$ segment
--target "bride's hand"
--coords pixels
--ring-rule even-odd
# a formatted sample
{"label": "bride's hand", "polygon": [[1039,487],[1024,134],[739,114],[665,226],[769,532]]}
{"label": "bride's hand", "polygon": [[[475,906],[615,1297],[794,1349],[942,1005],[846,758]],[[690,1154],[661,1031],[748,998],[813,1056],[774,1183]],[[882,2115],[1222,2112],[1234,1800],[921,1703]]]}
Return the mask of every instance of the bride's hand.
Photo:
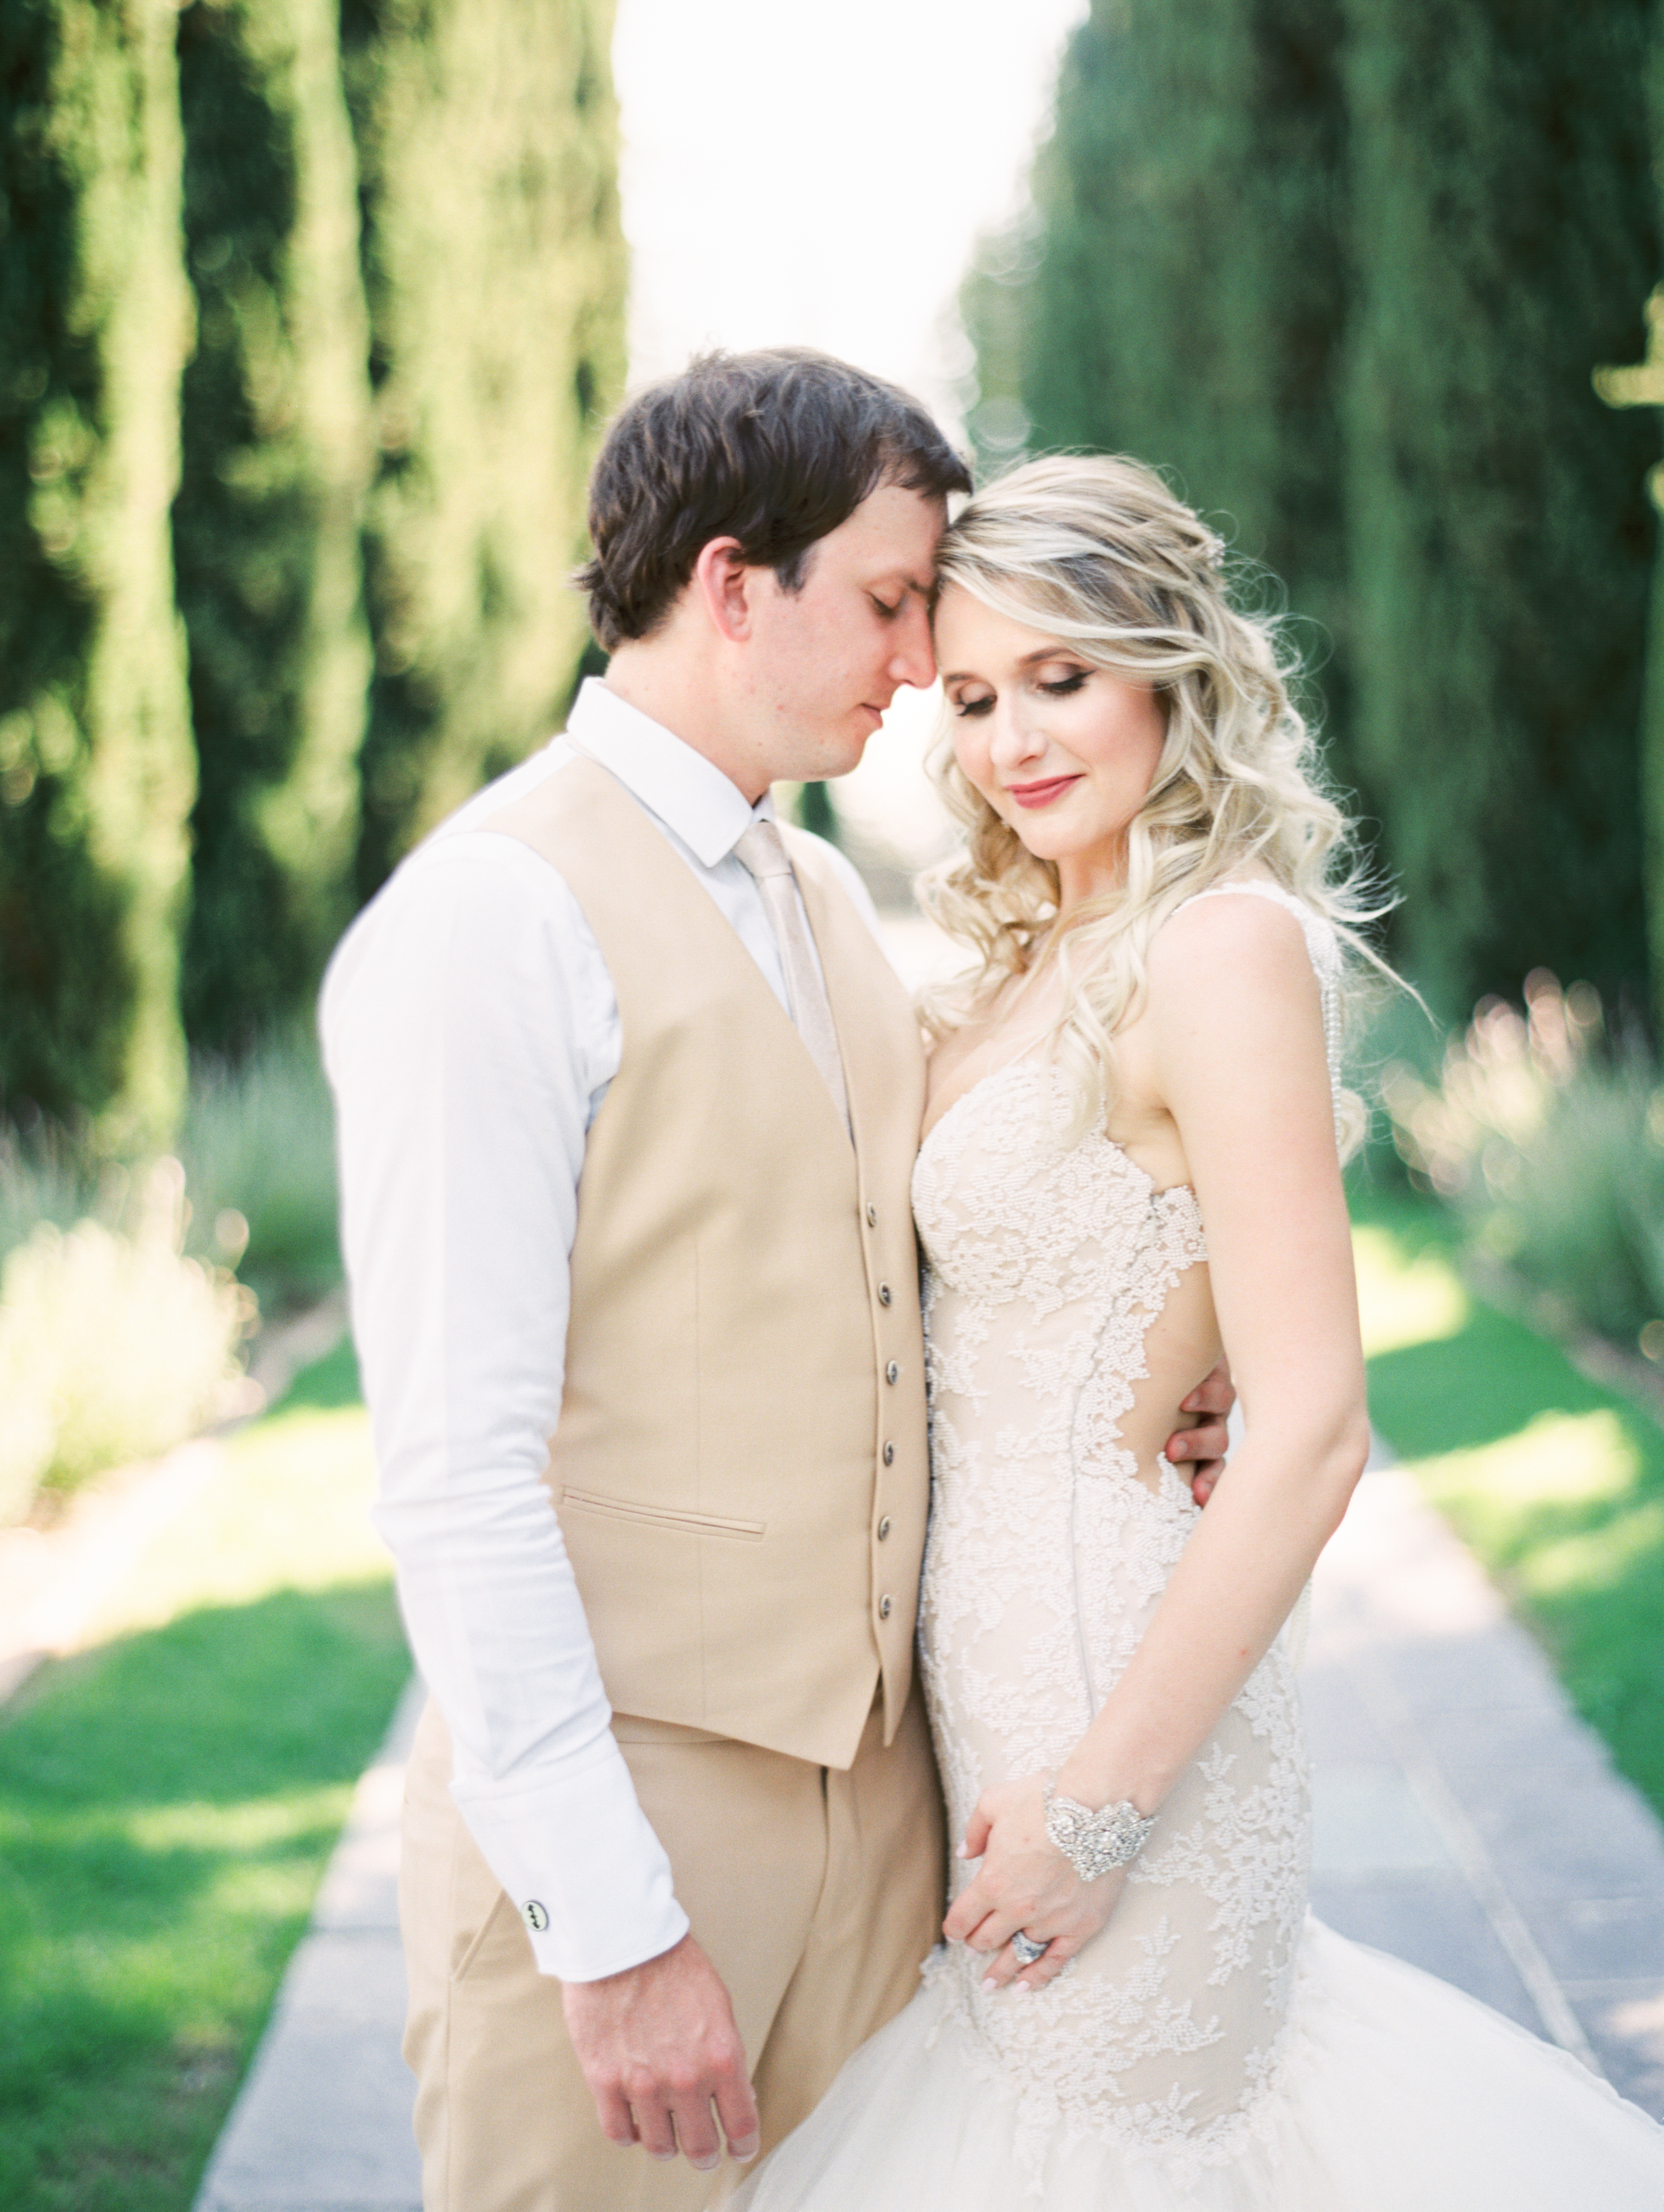
{"label": "bride's hand", "polygon": [[[1017,1984],[1036,1989],[1053,1978],[1107,1923],[1126,1884],[1126,1871],[1120,1869],[1090,1883],[1084,1881],[1045,1833],[1042,1781],[1038,1777],[1005,1782],[985,1791],[969,1822],[960,1856],[983,1861],[975,1876],[954,1904],[944,1923],[944,1936],[991,1958],[984,1985]],[[1024,1967],[1011,1948],[1011,1936],[1020,1929],[1048,1947],[1042,1957]]]}

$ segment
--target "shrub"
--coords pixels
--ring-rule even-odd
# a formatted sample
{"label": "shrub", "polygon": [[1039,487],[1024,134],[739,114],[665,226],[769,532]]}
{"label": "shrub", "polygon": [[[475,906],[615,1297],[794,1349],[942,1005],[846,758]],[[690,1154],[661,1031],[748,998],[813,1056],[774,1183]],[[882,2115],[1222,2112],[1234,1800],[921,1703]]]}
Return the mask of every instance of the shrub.
{"label": "shrub", "polygon": [[1656,1317],[1664,1311],[1664,1098],[1653,1063],[1635,1042],[1609,1038],[1599,995],[1585,982],[1563,991],[1552,974],[1539,969],[1527,979],[1525,1011],[1497,1000],[1483,1001],[1464,1037],[1451,1041],[1437,1078],[1429,1082],[1400,1060],[1385,1069],[1382,1086],[1400,1153],[1466,1220],[1477,1248],[1547,1295],[1559,1319],[1576,1318],[1606,1334],[1664,1350]]}
{"label": "shrub", "polygon": [[309,1034],[298,1030],[270,1037],[240,1063],[198,1062],[180,1146],[192,1202],[189,1248],[206,1258],[236,1266],[268,1309],[318,1297],[340,1279],[332,1108],[317,1051]]}
{"label": "shrub", "polygon": [[0,1523],[22,1518],[39,1487],[65,1492],[112,1465],[165,1452],[231,1406],[241,1371],[238,1348],[253,1324],[255,1301],[228,1273],[184,1256],[185,1174],[177,1160],[163,1159],[145,1176],[129,1234],[88,1217],[67,1232],[46,1221],[8,1255],[0,1280]]}
{"label": "shrub", "polygon": [[164,1451],[232,1408],[241,1370],[237,1346],[253,1328],[259,1303],[279,1308],[325,1292],[339,1279],[332,1130],[328,1090],[310,1036],[299,1032],[270,1039],[240,1065],[199,1064],[194,1074],[181,1162],[169,1158],[140,1172],[95,1159],[71,1132],[40,1118],[27,1133],[0,1129],[0,1527],[26,1516],[39,1488],[66,1492],[106,1468]]}
{"label": "shrub", "polygon": [[66,1230],[94,1206],[95,1179],[91,1176],[84,1153],[65,1129],[39,1115],[27,1131],[0,1125],[0,1261],[45,1223]]}

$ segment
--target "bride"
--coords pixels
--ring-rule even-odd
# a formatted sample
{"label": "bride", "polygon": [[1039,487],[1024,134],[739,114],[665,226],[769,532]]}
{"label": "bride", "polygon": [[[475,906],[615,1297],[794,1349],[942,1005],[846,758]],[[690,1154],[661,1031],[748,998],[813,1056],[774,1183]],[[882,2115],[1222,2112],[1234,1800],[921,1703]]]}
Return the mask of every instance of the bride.
{"label": "bride", "polygon": [[[1060,458],[1023,467],[976,496],[944,541],[935,636],[953,744],[944,780],[967,844],[933,888],[936,915],[981,957],[972,981],[933,1011],[930,1105],[914,1194],[926,1261],[933,1498],[920,1620],[924,1678],[957,1856],[944,1937],[911,2005],[852,2058],[823,2102],[740,2193],[756,2212],[1655,2212],[1664,2204],[1664,2131],[1568,2058],[1430,1977],[1339,1938],[1306,1914],[1309,1805],[1297,1688],[1278,1633],[1345,1508],[1368,1449],[1364,1388],[1339,1156],[1361,1110],[1338,1082],[1341,1009],[1363,896],[1338,869],[1344,824],[1317,788],[1270,623],[1231,605],[1217,538],[1147,470],[1127,460]],[[1176,1406],[1224,1349],[1242,1399],[1247,1437],[1203,1512],[1160,1452]]]}

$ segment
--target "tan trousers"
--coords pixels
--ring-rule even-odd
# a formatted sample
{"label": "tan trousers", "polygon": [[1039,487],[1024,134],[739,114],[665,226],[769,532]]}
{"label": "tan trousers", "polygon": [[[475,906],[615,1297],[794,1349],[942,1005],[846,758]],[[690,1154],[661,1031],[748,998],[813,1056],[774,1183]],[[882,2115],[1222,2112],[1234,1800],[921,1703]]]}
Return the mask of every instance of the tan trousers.
{"label": "tan trousers", "polygon": [[[945,1868],[944,1814],[917,1690],[893,1746],[883,1747],[876,1712],[847,1774],[689,1729],[618,1717],[614,1724],[646,1814],[670,1855],[678,1897],[731,1993],[761,2110],[764,2149],[785,2136],[817,2102],[847,2057],[911,1998],[920,1963],[939,1934]],[[695,2212],[725,2201],[742,2176],[731,2160],[714,2176],[611,2144],[603,2134],[566,2034],[559,1982],[537,1972],[525,1927],[472,1842],[449,1796],[450,1748],[444,1725],[431,1705],[418,1733],[407,1784],[400,1896],[410,1992],[404,2055],[418,2079],[415,2128],[424,2165],[424,2212]]]}

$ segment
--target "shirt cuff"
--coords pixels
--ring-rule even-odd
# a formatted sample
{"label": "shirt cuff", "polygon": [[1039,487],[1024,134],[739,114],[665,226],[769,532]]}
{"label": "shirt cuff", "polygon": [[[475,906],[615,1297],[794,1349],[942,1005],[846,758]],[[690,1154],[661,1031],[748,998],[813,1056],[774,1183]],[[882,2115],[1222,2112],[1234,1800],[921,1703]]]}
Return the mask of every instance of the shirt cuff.
{"label": "shirt cuff", "polygon": [[628,1768],[611,1735],[599,1760],[531,1788],[503,1792],[477,1780],[452,1781],[452,1796],[473,1838],[525,1924],[539,1972],[567,1981],[595,1981],[666,1952],[688,1932],[689,1923],[675,1897],[669,1857],[640,1807]]}

